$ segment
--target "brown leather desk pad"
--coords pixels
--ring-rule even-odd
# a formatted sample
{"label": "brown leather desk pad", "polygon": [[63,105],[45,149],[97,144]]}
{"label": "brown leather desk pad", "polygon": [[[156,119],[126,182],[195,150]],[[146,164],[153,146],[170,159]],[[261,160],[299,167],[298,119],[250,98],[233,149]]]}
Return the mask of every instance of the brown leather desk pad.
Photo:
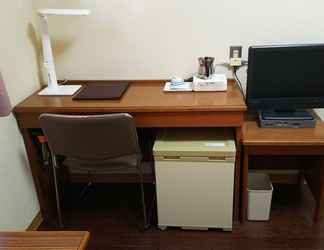
{"label": "brown leather desk pad", "polygon": [[126,91],[130,83],[126,82],[114,83],[106,83],[102,82],[100,83],[93,83],[85,85],[72,99],[75,100],[117,100],[121,98]]}

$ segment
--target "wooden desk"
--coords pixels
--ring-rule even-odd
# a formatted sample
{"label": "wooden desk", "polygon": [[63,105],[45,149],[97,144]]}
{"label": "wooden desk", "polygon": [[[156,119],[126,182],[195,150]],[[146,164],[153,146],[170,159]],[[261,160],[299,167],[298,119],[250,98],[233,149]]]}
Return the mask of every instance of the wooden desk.
{"label": "wooden desk", "polygon": [[242,190],[243,194],[242,205],[242,216],[245,220],[247,205],[247,186],[249,162],[249,157],[257,155],[267,156],[287,156],[291,155],[298,156],[318,156],[319,160],[319,166],[309,167],[311,166],[305,166],[303,173],[311,190],[314,195],[316,202],[316,209],[314,219],[316,222],[320,218],[321,212],[324,208],[324,127],[324,123],[319,121],[317,123],[316,128],[291,129],[279,128],[260,128],[256,121],[246,121],[243,127],[243,144],[244,146],[242,180]]}
{"label": "wooden desk", "polygon": [[85,250],[87,246],[89,238],[89,233],[87,232],[70,231],[64,232],[40,232],[35,231],[31,232],[0,232],[0,250],[58,250]]}
{"label": "wooden desk", "polygon": [[246,109],[246,106],[239,90],[236,86],[233,81],[229,81],[228,92],[163,92],[164,81],[132,81],[127,91],[121,100],[111,101],[73,101],[71,97],[51,96],[53,97],[39,96],[36,93],[31,96],[15,107],[14,111],[17,121],[25,142],[26,148],[34,179],[43,217],[47,219],[54,213],[53,198],[53,190],[47,174],[39,160],[38,154],[32,139],[29,129],[40,127],[38,118],[41,113],[91,114],[96,114],[120,112],[126,112],[132,114],[135,119],[137,127],[144,128],[185,127],[234,127],[237,146],[237,151],[235,177],[235,187],[234,218],[237,219],[239,215],[240,169],[241,142],[242,136],[243,115]]}

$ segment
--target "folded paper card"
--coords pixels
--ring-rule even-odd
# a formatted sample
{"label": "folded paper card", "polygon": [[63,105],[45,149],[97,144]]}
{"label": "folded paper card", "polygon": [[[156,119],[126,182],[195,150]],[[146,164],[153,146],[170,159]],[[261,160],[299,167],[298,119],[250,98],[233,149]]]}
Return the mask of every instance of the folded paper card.
{"label": "folded paper card", "polygon": [[195,76],[193,78],[193,82],[166,82],[164,87],[164,91],[169,92],[193,91],[227,91],[227,79],[225,74],[214,74],[212,75],[206,79],[202,79]]}

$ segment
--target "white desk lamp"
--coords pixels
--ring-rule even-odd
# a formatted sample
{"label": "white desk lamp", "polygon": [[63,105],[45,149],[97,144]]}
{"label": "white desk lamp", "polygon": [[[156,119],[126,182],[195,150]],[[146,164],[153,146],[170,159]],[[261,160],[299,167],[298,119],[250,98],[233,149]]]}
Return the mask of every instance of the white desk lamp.
{"label": "white desk lamp", "polygon": [[42,9],[37,12],[41,19],[41,35],[43,51],[44,66],[46,73],[47,80],[48,86],[37,94],[42,95],[72,95],[81,88],[81,85],[58,85],[57,80],[52,49],[51,44],[48,25],[48,16],[82,16],[89,15],[91,11],[84,9]]}

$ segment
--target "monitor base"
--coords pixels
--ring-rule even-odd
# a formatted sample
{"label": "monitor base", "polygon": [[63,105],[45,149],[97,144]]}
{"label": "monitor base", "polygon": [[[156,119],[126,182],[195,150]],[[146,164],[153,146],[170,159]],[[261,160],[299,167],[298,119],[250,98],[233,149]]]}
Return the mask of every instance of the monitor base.
{"label": "monitor base", "polygon": [[259,124],[261,128],[314,128],[316,124],[316,120],[310,112],[303,110],[278,111],[272,110],[265,110],[263,111],[259,111]]}

